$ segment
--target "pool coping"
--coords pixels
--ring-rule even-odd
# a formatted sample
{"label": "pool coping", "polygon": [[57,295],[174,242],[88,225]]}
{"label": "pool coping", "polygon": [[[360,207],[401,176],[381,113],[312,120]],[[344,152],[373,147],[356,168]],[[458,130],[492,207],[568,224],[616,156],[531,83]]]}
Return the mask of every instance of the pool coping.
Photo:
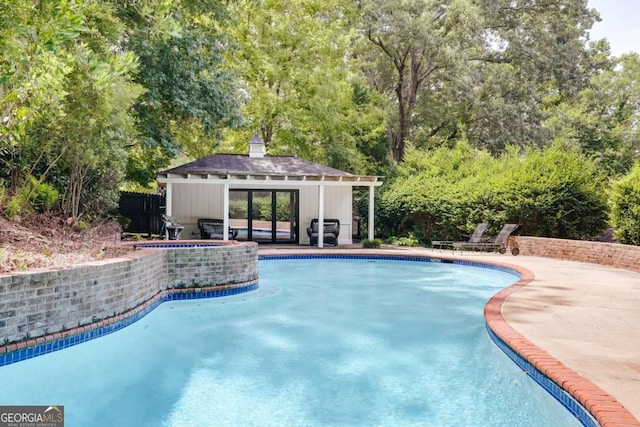
{"label": "pool coping", "polygon": [[[545,388],[545,385],[536,378],[535,372],[540,373],[582,405],[601,427],[640,427],[640,422],[620,403],[611,395],[589,380],[571,369],[526,338],[511,326],[503,315],[502,308],[508,297],[530,283],[535,279],[534,273],[525,267],[492,261],[489,263],[510,268],[520,273],[521,277],[519,281],[495,294],[485,305],[484,314],[487,327],[499,340],[494,340],[499,347],[511,349],[517,358],[511,358],[520,365],[518,359],[522,359],[535,369],[533,375],[525,368],[525,372]],[[564,404],[560,396],[554,396]]]}

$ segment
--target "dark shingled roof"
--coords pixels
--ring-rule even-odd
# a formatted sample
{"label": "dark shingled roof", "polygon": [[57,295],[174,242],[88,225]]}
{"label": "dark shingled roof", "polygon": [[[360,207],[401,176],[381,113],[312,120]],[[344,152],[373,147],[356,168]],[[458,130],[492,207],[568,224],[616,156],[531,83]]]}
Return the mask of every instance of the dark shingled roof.
{"label": "dark shingled roof", "polygon": [[261,158],[235,154],[215,154],[168,170],[162,171],[161,174],[188,174],[237,175],[308,176],[355,176],[349,173],[291,156],[265,156]]}

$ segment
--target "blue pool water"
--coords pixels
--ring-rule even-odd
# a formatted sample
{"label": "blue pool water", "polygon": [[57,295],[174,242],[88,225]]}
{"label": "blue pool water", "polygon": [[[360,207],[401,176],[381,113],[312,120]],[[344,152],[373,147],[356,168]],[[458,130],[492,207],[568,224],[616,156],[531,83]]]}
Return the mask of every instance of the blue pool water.
{"label": "blue pool water", "polygon": [[508,426],[579,426],[575,418],[528,377],[492,343],[485,328],[482,308],[491,295],[518,279],[512,274],[480,268],[427,262],[328,259],[260,261],[260,288],[250,293],[224,298],[166,302],[141,320],[113,334],[60,351],[0,368],[0,405],[64,405],[68,426]]}
{"label": "blue pool water", "polygon": [[[252,238],[256,239],[261,238],[259,239],[272,238],[272,230],[268,229],[252,228]],[[276,230],[276,239],[287,239],[291,238],[291,231],[287,230]],[[232,227],[238,231],[237,239],[248,239],[248,228]]]}

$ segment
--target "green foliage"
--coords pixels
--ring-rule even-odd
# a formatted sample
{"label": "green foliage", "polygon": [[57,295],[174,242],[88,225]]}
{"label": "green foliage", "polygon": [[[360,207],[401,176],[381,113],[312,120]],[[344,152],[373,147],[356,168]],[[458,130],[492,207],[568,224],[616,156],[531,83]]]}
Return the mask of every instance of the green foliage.
{"label": "green foliage", "polygon": [[424,239],[458,240],[461,234],[470,233],[478,222],[489,222],[495,232],[505,223],[518,223],[522,234],[564,238],[582,238],[600,233],[606,226],[607,212],[605,181],[593,162],[572,149],[558,144],[546,149],[529,149],[523,155],[513,148],[502,158],[493,158],[488,153],[474,150],[467,144],[460,143],[451,149],[440,148],[428,153],[409,149],[404,163],[400,166],[398,178],[388,186],[380,198],[380,215],[390,235],[415,229]]}
{"label": "green foliage", "polygon": [[461,143],[450,149],[442,147],[431,152],[425,152],[413,149],[407,150],[404,162],[399,166],[397,179],[389,185],[379,199],[381,210],[380,214],[386,224],[389,234],[400,234],[405,230],[412,230],[424,239],[452,240],[460,234],[460,226],[464,227],[463,232],[473,229],[475,223],[480,222],[483,211],[478,209],[476,200],[486,196],[483,188],[475,184],[488,176],[488,170],[496,166],[494,159],[486,153],[473,150],[468,144]]}
{"label": "green foliage", "polygon": [[26,185],[17,189],[12,196],[10,196],[7,202],[5,210],[7,217],[11,219],[17,216],[31,212],[31,207],[29,203],[30,190]]}
{"label": "green foliage", "polygon": [[133,106],[140,145],[136,149],[136,155],[127,169],[127,178],[144,185],[153,180],[158,169],[165,167],[181,150],[192,156],[211,155],[215,146],[212,142],[219,137],[222,130],[240,124],[234,74],[225,67],[224,53],[231,54],[232,46],[226,33],[221,30],[226,20],[226,12],[218,1],[188,1],[168,0],[163,2],[143,1],[144,9],[128,3],[121,4],[116,11],[128,28],[125,47],[136,53],[141,66],[134,81],[144,87],[145,91]]}
{"label": "green foliage", "polygon": [[50,257],[53,255],[50,248],[46,243],[43,247],[42,254],[46,257]]}
{"label": "green foliage", "polygon": [[28,180],[30,188],[30,199],[29,201],[31,205],[36,211],[43,212],[50,210],[58,200],[59,194],[58,190],[46,183],[39,183],[36,178],[29,175]]}
{"label": "green foliage", "polygon": [[122,215],[117,215],[116,219],[121,226],[123,230],[126,230],[128,228],[132,221],[133,220],[129,218]]}
{"label": "green foliage", "polygon": [[611,221],[614,228],[614,237],[622,243],[640,245],[640,165],[636,164],[628,174],[617,181],[613,184],[611,192]]}
{"label": "green foliage", "polygon": [[371,248],[376,249],[381,247],[382,242],[380,239],[376,239],[370,240],[366,239],[362,241],[362,247],[365,248]]}
{"label": "green foliage", "polygon": [[[252,200],[252,213],[254,219],[272,220],[272,201],[271,194],[265,195],[264,196],[254,192]],[[290,221],[290,198],[289,194],[277,194],[276,207],[276,221]],[[235,200],[230,202],[230,216],[237,218],[246,218],[247,212],[247,204],[246,200]]]}
{"label": "green foliage", "polygon": [[[182,144],[197,155],[211,152],[212,144],[201,142],[238,120],[233,74],[222,68],[222,53],[231,46],[216,19],[226,16],[224,6],[212,1],[180,0],[123,2],[70,0],[61,2],[42,1],[35,7],[28,2],[11,2],[0,0],[0,48],[3,53],[0,63],[0,153],[0,178],[6,181],[9,195],[15,195],[31,175],[59,191],[63,213],[76,218],[83,214],[93,217],[101,215],[112,207],[117,197],[117,188],[126,174],[132,179],[145,183],[153,181],[157,170],[167,165]],[[14,199],[9,210],[15,214],[23,206],[22,199]],[[50,198],[39,191],[36,202],[39,207]]]}
{"label": "green foliage", "polygon": [[72,0],[63,2],[40,2],[37,8],[22,7],[23,2],[11,2],[10,11],[15,18],[9,26],[0,27],[0,38],[5,44],[0,80],[0,97],[6,95],[7,107],[20,113],[8,119],[0,137],[0,161],[5,162],[10,191],[15,194],[30,180],[34,197],[29,197],[40,211],[51,206],[56,190],[62,196],[60,200],[65,214],[78,218],[84,206],[91,206],[97,191],[86,191],[118,185],[120,178],[104,171],[122,171],[126,154],[125,145],[130,143],[131,119],[128,112],[132,102],[142,91],[132,83],[130,77],[137,69],[137,58],[117,45],[123,38],[123,25],[114,15],[110,3]]}
{"label": "green foliage", "polygon": [[79,231],[83,231],[89,228],[89,223],[88,223],[85,221],[78,221],[74,226],[74,230]]}
{"label": "green foliage", "polygon": [[476,3],[468,0],[450,0],[446,2],[429,2],[409,0],[372,0],[361,3],[360,17],[357,21],[360,31],[368,45],[360,45],[364,68],[376,87],[392,102],[393,107],[388,109],[388,131],[391,137],[391,153],[394,160],[400,162],[404,157],[406,144],[413,132],[426,126],[414,119],[421,99],[426,103],[436,95],[443,83],[466,67],[466,61],[476,57],[483,42],[482,36],[483,13]]}
{"label": "green foliage", "polygon": [[353,61],[351,16],[354,12],[353,3],[332,1],[275,0],[268,2],[245,1],[235,2],[231,12],[236,18],[236,23],[230,30],[239,46],[238,52],[228,55],[229,62],[240,74],[242,88],[246,95],[242,110],[247,124],[242,130],[225,133],[225,150],[246,153],[246,143],[256,132],[266,144],[269,155],[295,155],[347,171],[362,172],[375,167],[383,157],[378,153],[368,153],[367,147],[378,147],[385,142],[385,126],[380,95],[366,86],[364,78]]}
{"label": "green foliage", "polygon": [[399,246],[416,247],[422,246],[420,241],[414,234],[410,232],[408,236],[400,237],[392,236],[387,240],[392,244],[394,244]]}
{"label": "green foliage", "polygon": [[230,200],[229,205],[229,216],[232,218],[247,218],[248,212],[247,200]]}
{"label": "green foliage", "polygon": [[252,214],[254,219],[264,219],[271,220],[272,206],[271,199],[270,195],[266,196],[262,196],[258,194],[254,193],[252,201]]}
{"label": "green foliage", "polygon": [[24,271],[28,269],[29,265],[29,258],[28,254],[22,251],[13,252],[4,248],[0,248],[0,273],[4,271],[3,269],[6,268],[8,272],[16,269],[20,271]]}
{"label": "green foliage", "polygon": [[521,225],[519,232],[527,235],[579,239],[599,234],[607,225],[608,211],[606,191],[606,181],[594,162],[579,153],[577,149],[561,144],[556,144],[544,150],[527,150],[523,157],[511,153],[503,158],[510,178],[496,186],[498,199],[502,203],[506,219]]}
{"label": "green foliage", "polygon": [[553,114],[546,120],[546,125],[559,137],[577,146],[588,156],[594,159],[609,176],[620,177],[628,172],[637,158],[640,145],[640,134],[635,123],[640,112],[640,56],[634,53],[623,56],[616,61],[616,68],[612,67],[593,77],[590,85],[571,99],[558,104],[549,111]]}
{"label": "green foliage", "polygon": [[[577,238],[596,233],[606,221],[602,172],[614,179],[628,173],[640,153],[637,118],[640,113],[640,56],[633,54],[611,59],[606,40],[586,44],[587,34],[596,17],[583,1],[555,2],[526,2],[454,0],[435,2],[407,0],[343,2],[314,0],[217,2],[212,0],[62,1],[0,1],[0,208],[8,216],[52,208],[57,201],[66,216],[91,219],[111,209],[117,201],[117,188],[125,178],[143,185],[153,182],[158,171],[180,156],[189,159],[221,151],[246,152],[246,143],[256,131],[268,145],[268,153],[294,155],[352,172],[386,176],[384,192],[377,200],[379,225],[387,235],[413,235],[419,242],[432,238],[452,240],[473,229],[477,221],[491,221],[494,232],[507,220],[521,224],[520,231],[527,234]],[[271,218],[270,201],[256,200],[256,214]],[[231,202],[232,216],[246,217],[246,203]],[[621,230],[629,210],[613,203]],[[277,219],[288,219],[287,203],[278,203]],[[367,212],[367,194],[354,198],[361,212]]]}

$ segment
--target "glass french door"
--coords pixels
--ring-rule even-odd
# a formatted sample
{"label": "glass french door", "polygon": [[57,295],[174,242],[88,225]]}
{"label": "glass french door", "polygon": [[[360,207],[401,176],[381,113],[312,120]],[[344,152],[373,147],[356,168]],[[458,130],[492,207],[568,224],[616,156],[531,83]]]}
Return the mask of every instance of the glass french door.
{"label": "glass french door", "polygon": [[230,221],[230,227],[238,231],[237,240],[244,240],[268,243],[298,243],[299,239],[298,233],[299,227],[299,213],[298,200],[299,194],[298,190],[235,190],[231,189],[229,195],[230,207],[229,217]]}

